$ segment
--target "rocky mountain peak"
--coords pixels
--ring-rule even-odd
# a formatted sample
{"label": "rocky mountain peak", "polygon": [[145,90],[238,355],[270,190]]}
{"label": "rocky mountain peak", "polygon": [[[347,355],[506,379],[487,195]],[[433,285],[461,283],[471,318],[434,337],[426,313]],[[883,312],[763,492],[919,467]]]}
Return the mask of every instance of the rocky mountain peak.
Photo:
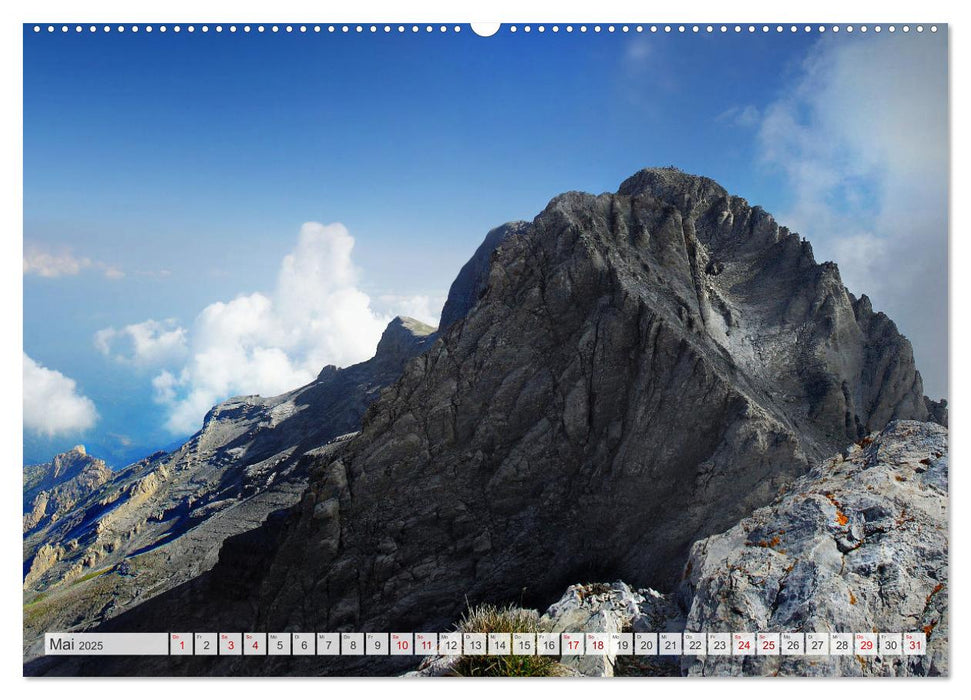
{"label": "rocky mountain peak", "polygon": [[728,192],[715,181],[707,177],[688,174],[676,168],[645,168],[626,179],[620,186],[616,194],[624,196],[649,196],[683,210],[688,215],[695,207],[730,198]]}
{"label": "rocky mountain peak", "polygon": [[522,221],[515,221],[504,224],[490,231],[468,262],[462,267],[451,286],[443,309],[439,327],[442,333],[457,321],[464,318],[477,301],[485,289],[494,251],[507,239],[526,230],[530,224]]}
{"label": "rocky mountain peak", "polygon": [[[171,461],[172,474],[185,468],[184,491],[171,496],[157,528],[138,521],[134,537],[100,561],[113,562],[138,543],[174,532],[169,520],[205,518],[192,469],[207,469],[215,486],[208,509],[224,508],[224,523],[186,531],[224,537],[221,550],[203,542],[209,568],[200,578],[115,618],[119,629],[190,628],[222,624],[258,629],[433,629],[451,625],[467,604],[498,601],[549,602],[575,581],[624,580],[641,589],[673,590],[694,543],[724,531],[777,498],[812,467],[895,420],[919,420],[947,410],[925,401],[910,344],[887,317],[847,292],[833,263],[816,264],[808,242],[710,180],[663,167],[637,172],[614,194],[567,193],[557,197],[531,222],[513,222],[491,231],[451,286],[439,331],[402,317],[390,323],[372,360],[341,370],[325,368],[316,382],[283,396],[242,402],[252,417],[228,422],[233,431],[213,432]],[[245,530],[224,503],[256,489],[254,482],[278,479],[280,465],[296,463],[309,483],[287,511]],[[61,569],[50,568],[43,581],[53,581]],[[333,664],[364,663],[335,656]]]}
{"label": "rocky mountain peak", "polygon": [[[338,460],[319,470],[264,589],[281,591],[272,608],[293,610],[282,577],[292,561],[311,562],[315,610],[331,625],[409,625],[427,622],[428,610],[452,616],[465,598],[520,596],[525,584],[535,596],[549,595],[577,576],[622,576],[648,586],[668,586],[677,576],[693,540],[721,530],[773,497],[812,463],[898,418],[924,420],[928,414],[909,342],[880,318],[855,307],[834,265],[818,265],[807,242],[710,180],[663,168],[636,173],[613,196],[570,192],[555,198],[535,220],[494,229],[453,285],[442,337],[371,407],[361,431]],[[390,607],[381,591],[399,591]]]}
{"label": "rocky mountain peak", "polygon": [[23,526],[25,534],[46,522],[57,519],[100,486],[111,478],[112,472],[104,461],[88,455],[83,445],[79,445],[53,457],[50,462],[24,467],[23,512]]}
{"label": "rocky mountain peak", "polygon": [[416,345],[423,346],[433,340],[433,336],[436,332],[435,328],[413,318],[402,316],[396,316],[388,325],[384,331],[378,343],[374,360],[398,362],[404,358],[413,356]]}

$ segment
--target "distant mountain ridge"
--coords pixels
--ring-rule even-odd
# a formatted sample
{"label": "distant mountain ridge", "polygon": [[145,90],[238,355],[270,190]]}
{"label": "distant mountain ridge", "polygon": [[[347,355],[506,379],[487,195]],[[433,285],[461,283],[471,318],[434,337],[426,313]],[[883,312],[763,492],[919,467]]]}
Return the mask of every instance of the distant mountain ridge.
{"label": "distant mountain ridge", "polygon": [[25,534],[61,516],[111,478],[112,473],[104,461],[88,455],[83,445],[78,445],[67,452],[57,455],[48,463],[26,466],[23,471],[23,504],[24,516],[23,527]]}
{"label": "distant mountain ridge", "polygon": [[[359,429],[363,413],[382,390],[399,376],[405,363],[435,339],[435,329],[413,319],[398,317],[391,321],[381,337],[374,358],[347,368],[325,367],[313,383],[277,397],[242,396],[225,401],[207,412],[202,429],[180,448],[170,453],[158,453],[114,473],[80,448],[55,458],[51,464],[25,469],[24,588],[30,614],[25,616],[29,646],[35,650],[42,629],[107,619],[146,597],[158,594],[212,567],[225,538],[259,526],[273,511],[289,507],[299,499],[307,483],[308,453],[327,452],[329,443]],[[39,490],[51,483],[61,484],[54,490]]]}

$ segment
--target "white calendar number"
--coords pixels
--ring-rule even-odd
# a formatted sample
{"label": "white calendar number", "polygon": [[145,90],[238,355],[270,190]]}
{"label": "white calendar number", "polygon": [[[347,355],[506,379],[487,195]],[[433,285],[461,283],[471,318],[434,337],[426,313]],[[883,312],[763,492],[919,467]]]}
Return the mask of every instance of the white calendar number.
{"label": "white calendar number", "polygon": [[539,655],[551,655],[556,656],[560,655],[561,639],[559,634],[555,633],[537,633],[537,646]]}
{"label": "white calendar number", "polygon": [[881,655],[890,656],[902,655],[902,635],[898,633],[882,633],[878,635],[879,647],[879,652]]}
{"label": "white calendar number", "polygon": [[[340,638],[340,647],[338,653],[342,655],[365,655],[365,635],[362,633],[341,633]],[[320,654],[320,648],[318,643],[318,654]]]}
{"label": "white calendar number", "polygon": [[737,656],[754,655],[756,652],[756,635],[753,633],[732,633],[732,654]]}
{"label": "white calendar number", "polygon": [[434,655],[438,654],[438,641],[436,633],[415,633],[414,638],[415,654],[422,655]]}
{"label": "white calendar number", "polygon": [[806,655],[815,656],[827,656],[830,652],[830,635],[827,633],[805,633],[805,651]]}
{"label": "white calendar number", "polygon": [[354,650],[343,651],[341,647],[342,641],[342,635],[338,633],[318,633],[316,636],[316,651],[317,655],[340,655],[344,653],[357,654],[362,653],[363,643],[358,643]]}
{"label": "white calendar number", "polygon": [[633,633],[610,633],[610,653],[616,656],[632,655],[634,646]]}
{"label": "white calendar number", "polygon": [[365,655],[389,655],[389,633],[365,633]]}
{"label": "white calendar number", "polygon": [[170,655],[193,655],[193,648],[192,644],[193,640],[191,635],[187,633],[170,633],[169,637],[170,647]]}
{"label": "white calendar number", "polygon": [[389,636],[389,646],[391,655],[412,655],[415,653],[414,648],[414,635],[410,633],[391,633]]}
{"label": "white calendar number", "polygon": [[487,637],[485,633],[463,633],[463,654],[468,655],[482,655],[486,654],[487,646]]}
{"label": "white calendar number", "polygon": [[855,633],[855,640],[856,654],[864,656],[876,656],[878,652],[878,635],[874,633]]}
{"label": "white calendar number", "polygon": [[781,634],[781,646],[783,655],[805,655],[805,635],[801,633],[786,632]]}
{"label": "white calendar number", "polygon": [[685,655],[704,656],[707,654],[707,636],[705,633],[691,632],[685,632],[683,635],[683,651]]}
{"label": "white calendar number", "polygon": [[461,655],[463,650],[463,637],[462,633],[456,632],[451,633],[443,633],[439,634],[438,639],[439,654],[444,655]]}
{"label": "white calendar number", "polygon": [[583,655],[585,652],[584,635],[580,633],[565,632],[561,634],[561,651],[563,655]]}
{"label": "white calendar number", "polygon": [[219,633],[219,655],[242,655],[242,633]]}
{"label": "white calendar number", "polygon": [[853,655],[853,635],[849,633],[830,633],[830,655]]}
{"label": "white calendar number", "polygon": [[587,633],[585,636],[585,654],[590,655],[606,655],[609,650],[609,639],[607,633]]}
{"label": "white calendar number", "polygon": [[730,655],[732,642],[730,633],[708,633],[707,648],[708,655]]}
{"label": "white calendar number", "polygon": [[509,655],[511,652],[511,633],[489,633],[487,638],[488,646],[488,654],[493,655]]}
{"label": "white calendar number", "polygon": [[291,637],[290,633],[269,633],[267,636],[267,647],[269,655],[292,655],[291,646]]}
{"label": "white calendar number", "polygon": [[780,654],[781,642],[779,633],[758,633],[756,637],[756,651],[757,655],[767,656]]}
{"label": "white calendar number", "polygon": [[926,652],[926,634],[922,632],[920,633],[905,633],[904,638],[903,651],[905,655],[924,655]]}
{"label": "white calendar number", "polygon": [[[312,655],[316,654],[316,635],[311,633],[295,633],[291,635],[292,639],[291,647],[293,655]],[[336,633],[333,637],[337,639]],[[339,641],[334,642],[339,644]]]}
{"label": "white calendar number", "polygon": [[671,633],[661,632],[658,636],[659,655],[682,655],[682,633]]}
{"label": "white calendar number", "polygon": [[649,656],[658,655],[658,637],[657,633],[634,633],[634,651],[635,655],[647,655]]}
{"label": "white calendar number", "polygon": [[218,635],[215,633],[194,633],[194,655],[217,655],[218,651]]}
{"label": "white calendar number", "polygon": [[244,633],[244,655],[267,655],[267,637],[266,633]]}
{"label": "white calendar number", "polygon": [[512,654],[520,656],[530,656],[536,654],[536,635],[533,633],[513,633],[512,647],[513,649]]}

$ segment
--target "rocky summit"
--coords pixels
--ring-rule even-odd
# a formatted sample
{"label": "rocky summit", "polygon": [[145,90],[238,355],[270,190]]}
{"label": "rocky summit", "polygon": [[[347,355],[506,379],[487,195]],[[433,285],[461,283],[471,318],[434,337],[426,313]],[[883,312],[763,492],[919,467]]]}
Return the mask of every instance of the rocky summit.
{"label": "rocky summit", "polygon": [[531,224],[516,227],[493,249],[489,268],[479,266],[478,298],[369,410],[361,432],[336,460],[319,466],[260,587],[262,625],[297,625],[322,629],[407,628],[454,618],[466,600],[548,599],[573,579],[624,579],[662,589],[676,582],[692,542],[725,529],[775,496],[814,463],[897,418],[925,419],[928,413],[910,345],[888,318],[845,290],[835,264],[816,264],[809,243],[710,180],[671,170],[646,170],[625,181],[615,195],[570,193],[557,197]]}
{"label": "rocky summit", "polygon": [[[342,631],[445,629],[472,603],[514,601],[544,606],[575,581],[624,580],[639,589],[671,590],[679,584],[693,544],[724,532],[786,492],[810,468],[897,419],[925,421],[945,408],[925,399],[910,345],[890,319],[847,291],[834,263],[816,263],[809,243],[713,181],[671,169],[647,169],[632,176],[613,194],[566,193],[555,198],[535,219],[494,229],[453,285],[439,332],[367,410],[358,435],[308,458],[309,484],[289,511],[225,540],[212,570],[105,623],[104,630],[233,629]],[[345,656],[325,659],[272,658],[257,669],[238,660],[154,660],[153,673],[382,673],[398,671],[394,657],[384,667]]]}
{"label": "rocky summit", "polygon": [[112,473],[103,460],[88,455],[83,445],[77,445],[70,451],[57,455],[48,463],[24,467],[23,482],[23,530],[26,535],[58,520],[78,503],[111,478]]}

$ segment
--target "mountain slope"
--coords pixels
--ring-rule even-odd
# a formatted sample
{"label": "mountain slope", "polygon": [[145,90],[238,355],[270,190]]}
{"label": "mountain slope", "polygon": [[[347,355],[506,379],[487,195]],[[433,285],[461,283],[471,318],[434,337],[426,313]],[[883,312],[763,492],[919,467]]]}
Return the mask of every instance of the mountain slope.
{"label": "mountain slope", "polygon": [[260,525],[271,512],[291,506],[299,499],[307,484],[308,453],[332,450],[326,444],[358,429],[367,406],[400,374],[405,363],[434,339],[433,329],[412,319],[397,318],[386,328],[373,359],[344,369],[327,366],[313,383],[277,397],[241,396],[215,406],[206,416],[201,430],[179,449],[169,454],[159,453],[119,471],[55,519],[24,533],[25,602],[37,601],[25,617],[26,632],[88,624],[108,618],[145,599],[161,593],[213,567],[223,540]]}
{"label": "mountain slope", "polygon": [[[835,264],[816,264],[809,244],[709,179],[660,168],[641,172],[624,182],[616,194],[565,193],[512,235],[498,234],[487,265],[474,264],[451,300],[456,311],[440,336],[367,411],[360,435],[314,460],[309,487],[291,513],[225,542],[213,570],[112,622],[106,629],[212,628],[221,624],[260,630],[370,630],[443,628],[459,617],[467,602],[550,601],[573,581],[623,579],[641,587],[669,590],[679,578],[692,542],[723,531],[771,500],[811,466],[894,419],[925,419],[929,414],[909,343],[885,315],[873,312],[866,297],[855,298],[843,287]],[[301,659],[271,659],[257,669],[236,660],[178,662],[179,672],[306,672]],[[343,656],[315,664],[313,672],[388,672]]]}
{"label": "mountain slope", "polygon": [[315,481],[260,590],[266,624],[295,624],[296,596],[311,588],[313,616],[298,622],[318,628],[415,626],[440,613],[454,617],[466,600],[552,595],[573,578],[620,578],[662,588],[676,579],[692,541],[724,529],[771,498],[811,463],[897,418],[925,418],[927,414],[909,343],[886,317],[844,290],[835,265],[815,263],[809,244],[710,180],[667,170],[650,170],[626,180],[616,196],[569,193],[556,198],[527,229],[507,239],[495,249],[486,289],[464,319],[453,324],[368,413],[362,432]]}
{"label": "mountain slope", "polygon": [[46,524],[57,520],[96,489],[111,478],[112,473],[104,461],[88,455],[83,445],[78,445],[68,452],[57,455],[48,463],[25,466],[23,477],[23,528],[25,535],[36,530]]}

